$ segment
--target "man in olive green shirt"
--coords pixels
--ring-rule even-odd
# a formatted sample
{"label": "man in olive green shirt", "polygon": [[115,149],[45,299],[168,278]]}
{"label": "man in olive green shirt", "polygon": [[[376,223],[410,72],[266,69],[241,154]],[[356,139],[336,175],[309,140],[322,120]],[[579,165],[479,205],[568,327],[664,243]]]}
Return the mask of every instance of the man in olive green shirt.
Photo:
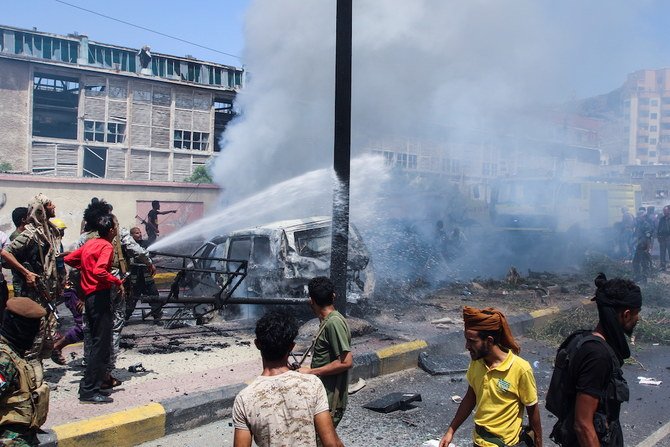
{"label": "man in olive green shirt", "polygon": [[308,287],[311,309],[321,322],[315,341],[311,367],[301,367],[300,372],[317,375],[321,380],[327,392],[330,411],[335,427],[340,423],[346,407],[348,392],[348,372],[353,365],[353,359],[351,351],[351,334],[346,320],[333,306],[335,295],[333,282],[326,277],[316,277],[309,282]]}

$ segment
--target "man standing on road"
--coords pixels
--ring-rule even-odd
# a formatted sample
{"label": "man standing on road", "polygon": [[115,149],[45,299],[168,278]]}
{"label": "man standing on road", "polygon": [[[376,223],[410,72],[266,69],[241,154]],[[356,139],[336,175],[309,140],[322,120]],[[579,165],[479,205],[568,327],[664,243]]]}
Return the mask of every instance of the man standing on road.
{"label": "man standing on road", "polygon": [[656,234],[659,242],[660,256],[660,266],[661,270],[666,270],[666,257],[670,251],[670,206],[665,206],[663,209],[663,216],[659,217]]}
{"label": "man standing on road", "polygon": [[346,408],[348,393],[348,371],[353,367],[353,357],[351,351],[351,333],[344,317],[334,307],[335,292],[333,283],[328,277],[314,277],[308,284],[308,290],[310,301],[310,306],[313,312],[320,320],[320,326],[314,342],[311,366],[300,368],[300,372],[318,375],[327,390],[329,406],[335,428],[339,424]]}
{"label": "man standing on road", "polygon": [[80,270],[81,276],[81,285],[85,298],[85,312],[91,335],[91,354],[87,361],[85,372],[79,387],[79,398],[82,403],[109,403],[114,400],[101,391],[101,387],[105,379],[112,346],[112,324],[113,318],[111,304],[112,286],[118,287],[120,295],[124,293],[122,280],[110,273],[114,252],[111,242],[116,235],[116,227],[114,218],[110,213],[100,217],[96,223],[96,229],[100,237],[88,240],[83,246],[65,257],[65,262],[69,265]]}
{"label": "man standing on road", "polygon": [[33,365],[38,373],[42,374],[42,359],[50,358],[56,331],[56,319],[53,312],[55,300],[61,293],[61,283],[57,267],[57,259],[60,255],[61,243],[60,232],[48,219],[55,217],[55,204],[48,198],[40,193],[31,200],[28,209],[28,215],[23,232],[14,239],[2,252],[3,261],[13,270],[13,284],[15,296],[29,297],[44,307],[47,312],[43,319],[40,331],[35,339],[33,347],[26,353],[26,357]]}
{"label": "man standing on road", "polygon": [[16,297],[8,300],[0,331],[0,445],[22,447],[37,445],[36,433],[47,418],[49,398],[49,389],[41,376],[25,358],[26,351],[30,349],[40,329],[40,323],[46,314],[45,308],[30,299],[23,297]]}
{"label": "man standing on road", "polygon": [[234,436],[234,447],[251,447],[253,441],[260,447],[288,446],[315,447],[317,433],[324,447],[344,447],[335,431],[329,411],[326,393],[322,384],[316,377],[291,371],[288,366],[288,358],[295,344],[294,340],[298,333],[297,321],[290,315],[277,312],[269,312],[257,322],[255,331],[256,337],[254,343],[261,353],[263,368],[263,373],[237,395],[233,406]]}
{"label": "man standing on road", "polygon": [[[619,278],[608,280],[601,272],[595,280],[597,288],[594,300],[598,307],[599,322],[594,331],[585,331],[588,335],[575,349],[574,355],[568,361],[566,383],[571,387],[555,397],[566,399],[568,411],[567,415],[555,424],[551,437],[557,444],[567,447],[579,446],[584,447],[624,447],[622,428],[619,421],[621,404],[629,399],[629,389],[621,370],[624,360],[630,356],[630,349],[625,335],[631,336],[638,321],[642,303],[642,295],[639,287],[631,281]],[[547,400],[549,407],[550,395],[553,390],[549,388]]]}
{"label": "man standing on road", "polygon": [[519,445],[522,434],[523,409],[526,408],[536,447],[542,447],[542,433],[536,385],[531,366],[517,354],[521,351],[512,335],[504,315],[498,310],[491,308],[481,310],[466,306],[463,310],[465,329],[466,348],[472,358],[466,375],[469,385],[466,393],[450,425],[438,446],[446,447],[450,444],[456,431],[476,407],[474,418],[475,428],[473,435],[474,446],[481,447],[514,446]]}
{"label": "man standing on road", "polygon": [[168,214],[177,212],[176,210],[160,211],[160,202],[155,199],[152,203],[152,210],[148,211],[147,220],[145,223],[145,229],[148,237],[147,242],[147,247],[154,243],[157,238],[160,234],[158,224],[158,215]]}

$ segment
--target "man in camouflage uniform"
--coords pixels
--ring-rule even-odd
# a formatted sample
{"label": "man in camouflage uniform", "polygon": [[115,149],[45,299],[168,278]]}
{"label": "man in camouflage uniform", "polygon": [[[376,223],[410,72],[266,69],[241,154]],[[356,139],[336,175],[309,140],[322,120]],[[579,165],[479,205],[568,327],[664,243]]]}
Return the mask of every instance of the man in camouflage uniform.
{"label": "man in camouflage uniform", "polygon": [[56,319],[53,311],[56,298],[60,296],[61,286],[57,268],[57,258],[61,255],[60,251],[61,243],[59,230],[48,220],[55,216],[55,204],[43,194],[39,194],[30,201],[27,221],[24,231],[11,242],[2,252],[3,261],[13,270],[13,279],[14,295],[28,297],[42,305],[47,312],[33,346],[26,354],[26,358],[42,373],[41,360],[50,357],[56,328]]}
{"label": "man in camouflage uniform", "polygon": [[[137,301],[142,295],[149,296],[158,296],[159,294],[155,283],[153,277],[156,273],[156,269],[149,255],[145,242],[142,238],[141,230],[137,227],[132,227],[129,232],[132,241],[128,240],[127,229],[121,228],[121,239],[122,245],[126,254],[130,255],[130,265],[131,281],[132,287],[126,303],[126,321],[131,317],[136,307]],[[160,324],[160,319],[162,316],[162,303],[151,303],[150,306],[152,310],[151,314],[156,324]],[[142,250],[138,249],[135,245],[136,243]]]}
{"label": "man in camouflage uniform", "polygon": [[37,445],[36,432],[45,421],[48,413],[49,389],[39,376],[31,364],[25,360],[25,353],[33,344],[33,339],[40,329],[40,321],[47,315],[44,308],[28,298],[18,297],[8,300],[0,331],[0,445],[18,447],[33,446]]}

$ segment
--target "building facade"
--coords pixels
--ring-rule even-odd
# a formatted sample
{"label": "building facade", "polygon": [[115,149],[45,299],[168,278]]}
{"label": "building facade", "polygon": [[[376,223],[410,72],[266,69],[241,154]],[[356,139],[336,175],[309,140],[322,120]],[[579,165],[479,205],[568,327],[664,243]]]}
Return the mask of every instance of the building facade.
{"label": "building facade", "polygon": [[656,70],[639,70],[629,75],[622,89],[623,103],[623,130],[627,151],[627,159],[624,164],[633,165],[660,164],[670,164],[670,69],[665,68]]}
{"label": "building facade", "polygon": [[241,68],[155,53],[146,47],[139,50],[95,42],[82,35],[64,36],[0,26],[0,157],[6,170],[45,176],[68,177],[86,177],[115,180],[182,182],[191,176],[197,167],[205,165],[219,150],[218,141],[226,125],[234,115],[232,104],[236,93],[243,85],[244,72]]}

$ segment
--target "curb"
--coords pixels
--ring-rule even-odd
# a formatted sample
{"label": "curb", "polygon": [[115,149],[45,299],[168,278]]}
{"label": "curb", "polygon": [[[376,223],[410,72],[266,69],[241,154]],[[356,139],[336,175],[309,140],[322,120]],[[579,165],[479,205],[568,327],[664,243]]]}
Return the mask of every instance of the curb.
{"label": "curb", "polygon": [[[175,397],[159,402],[140,406],[102,416],[57,426],[38,436],[40,447],[65,447],[87,445],[99,447],[129,447],[213,422],[229,416],[237,393],[247,386],[244,382],[184,396]],[[349,382],[354,383],[360,378],[367,379],[417,367],[420,354],[425,351],[459,353],[464,350],[463,334],[460,330],[422,340],[415,340],[398,344],[372,352],[355,354]],[[510,317],[507,321],[515,335],[525,334],[531,328],[545,324],[561,312],[581,306],[593,305],[592,301],[582,301],[579,306],[567,307],[551,307]]]}

